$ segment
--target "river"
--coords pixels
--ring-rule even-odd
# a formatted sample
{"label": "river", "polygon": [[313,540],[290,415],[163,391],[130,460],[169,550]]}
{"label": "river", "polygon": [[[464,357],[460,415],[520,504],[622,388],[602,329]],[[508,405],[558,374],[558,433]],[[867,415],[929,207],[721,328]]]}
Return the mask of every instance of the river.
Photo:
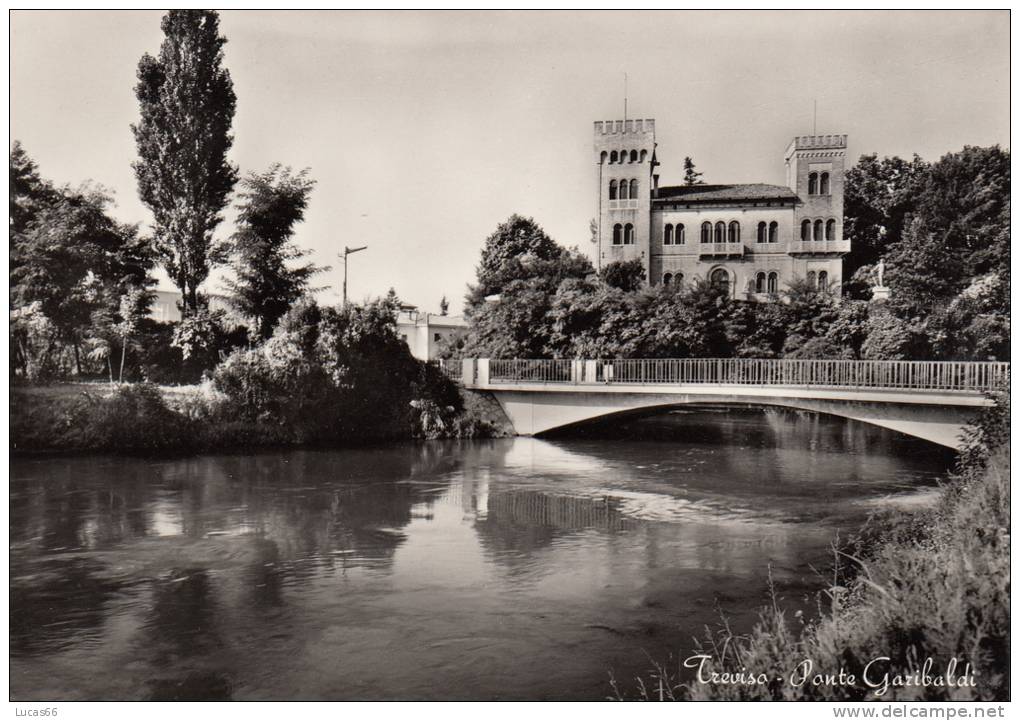
{"label": "river", "polygon": [[348,450],[302,450],[152,459],[99,456],[20,457],[12,459],[10,490],[12,700],[228,698],[252,700],[455,699],[601,699],[609,696],[611,672],[625,690],[654,661],[692,654],[694,639],[726,618],[735,631],[747,631],[767,598],[769,573],[783,606],[812,613],[835,533],[852,533],[875,508],[929,503],[953,458],[949,451],[862,424],[809,414],[716,409],[614,421],[566,436],[392,445]]}

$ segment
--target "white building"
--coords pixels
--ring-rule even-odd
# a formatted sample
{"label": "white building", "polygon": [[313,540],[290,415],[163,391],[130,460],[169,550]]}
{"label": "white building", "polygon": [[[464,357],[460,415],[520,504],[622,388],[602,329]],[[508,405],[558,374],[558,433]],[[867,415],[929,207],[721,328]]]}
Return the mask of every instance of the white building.
{"label": "white building", "polygon": [[413,356],[421,360],[430,360],[437,357],[440,343],[453,337],[460,329],[468,327],[462,316],[443,315],[419,311],[416,306],[403,305],[398,313],[397,320],[397,332],[408,345]]}
{"label": "white building", "polygon": [[[157,290],[153,292],[154,298],[150,310],[150,317],[159,322],[180,322],[181,314],[178,304],[181,300],[181,293],[176,290],[171,291],[165,290]],[[221,310],[233,314],[234,310],[226,296],[214,294],[207,295],[210,309],[215,310]]]}

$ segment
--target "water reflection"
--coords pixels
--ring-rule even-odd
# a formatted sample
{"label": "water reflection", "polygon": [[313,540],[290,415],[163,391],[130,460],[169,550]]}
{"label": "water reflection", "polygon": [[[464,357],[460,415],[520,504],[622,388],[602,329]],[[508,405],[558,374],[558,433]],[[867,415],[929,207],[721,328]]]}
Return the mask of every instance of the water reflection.
{"label": "water reflection", "polygon": [[11,479],[12,697],[78,699],[602,698],[609,668],[623,675],[644,668],[646,658],[689,649],[689,640],[724,610],[737,630],[751,623],[765,591],[768,568],[788,603],[808,609],[834,531],[858,525],[881,497],[929,487],[950,461],[949,455],[882,430],[808,414],[705,411],[667,414],[592,427],[573,437],[402,445],[367,449],[207,456],[174,460],[70,457],[14,460]]}

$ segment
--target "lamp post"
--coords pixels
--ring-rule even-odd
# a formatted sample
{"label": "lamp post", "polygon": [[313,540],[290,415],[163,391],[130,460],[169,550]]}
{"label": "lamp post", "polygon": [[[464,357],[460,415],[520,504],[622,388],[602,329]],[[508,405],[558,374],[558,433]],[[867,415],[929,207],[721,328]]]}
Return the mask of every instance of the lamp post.
{"label": "lamp post", "polygon": [[338,253],[338,258],[342,259],[344,266],[343,295],[343,306],[347,306],[347,279],[348,275],[347,264],[347,257],[351,254],[366,249],[366,246],[351,248],[345,246],[342,257]]}

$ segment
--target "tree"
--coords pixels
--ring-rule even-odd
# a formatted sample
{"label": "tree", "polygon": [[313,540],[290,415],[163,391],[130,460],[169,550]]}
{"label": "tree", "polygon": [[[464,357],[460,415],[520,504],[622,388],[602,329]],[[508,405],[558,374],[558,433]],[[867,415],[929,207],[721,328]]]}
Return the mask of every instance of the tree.
{"label": "tree", "polygon": [[645,282],[645,272],[641,260],[635,259],[628,261],[618,261],[610,263],[603,267],[599,274],[603,281],[612,286],[628,292],[636,290]]}
{"label": "tree", "polygon": [[965,146],[962,151],[947,154],[932,165],[920,184],[916,206],[916,215],[941,236],[940,240],[959,261],[964,274],[970,276],[991,272],[1008,272],[1009,254],[1010,153],[996,146],[980,147]]}
{"label": "tree", "polygon": [[85,187],[76,191],[62,190],[49,205],[41,207],[12,252],[11,293],[13,303],[17,308],[38,302],[39,310],[51,321],[60,340],[74,348],[77,372],[82,373],[78,348],[90,328],[93,313],[110,302],[109,314],[113,315],[120,296],[130,287],[147,287],[153,282],[148,273],[152,265],[149,243],[138,235],[137,226],[116,223],[106,212],[110,199],[101,190]]}
{"label": "tree", "polygon": [[533,260],[520,270],[523,275],[512,280],[502,287],[499,302],[484,302],[467,308],[466,314],[471,325],[464,342],[463,353],[468,356],[502,358],[529,358],[562,357],[568,350],[565,345],[553,341],[553,320],[548,313],[560,287],[569,281],[584,279],[594,274],[589,260],[575,250],[562,250],[557,257],[547,260]]}
{"label": "tree", "polygon": [[139,62],[135,92],[140,106],[141,120],[132,126],[140,160],[133,164],[141,198],[154,214],[155,222],[154,246],[165,269],[182,294],[182,314],[186,316],[199,309],[198,288],[207,277],[211,266],[221,260],[211,238],[237,179],[237,170],[225,158],[233,142],[231,127],[236,101],[229,72],[222,67],[224,38],[219,33],[219,17],[213,10],[171,10],[163,17],[162,27],[165,37],[157,59],[145,53]]}
{"label": "tree", "polygon": [[684,158],[684,162],[683,166],[684,170],[684,185],[689,186],[704,184],[704,182],[701,178],[703,174],[697,171],[693,160],[689,156]]}
{"label": "tree", "polygon": [[469,289],[468,306],[476,306],[483,302],[486,296],[501,292],[505,286],[514,280],[529,277],[534,273],[529,267],[537,261],[555,260],[565,251],[551,239],[533,219],[514,214],[503,223],[487,238],[483,247],[480,263],[476,269],[477,285]]}
{"label": "tree", "polygon": [[[9,209],[10,273],[15,273],[24,254],[23,247],[26,234],[42,209],[56,201],[58,194],[51,184],[40,177],[36,163],[27,155],[19,141],[15,140],[9,156]],[[12,293],[11,300],[15,301]]]}
{"label": "tree", "polygon": [[288,263],[306,256],[309,251],[298,248],[291,241],[296,223],[302,222],[315,181],[307,177],[307,168],[296,175],[276,164],[263,174],[251,173],[241,181],[238,228],[232,238],[233,268],[237,280],[226,282],[232,294],[232,303],[243,314],[254,319],[254,333],[263,340],[270,337],[277,322],[301,296],[308,292],[310,278],[324,269],[310,263],[291,268]]}
{"label": "tree", "polygon": [[13,249],[16,237],[25,233],[43,207],[55,201],[58,195],[56,191],[49,182],[42,179],[39,174],[37,165],[24,150],[20,142],[15,139],[9,157],[9,225]]}
{"label": "tree", "polygon": [[966,272],[963,259],[953,252],[952,243],[940,232],[919,216],[913,219],[901,240],[892,247],[886,261],[888,284],[892,291],[889,303],[894,312],[903,318],[925,317],[938,307],[946,305],[953,296],[961,290],[966,280]]}
{"label": "tree", "polygon": [[144,320],[148,313],[148,308],[151,302],[150,293],[145,288],[133,287],[121,296],[119,302],[119,320],[114,327],[121,344],[121,356],[118,382],[123,382],[125,362],[128,347],[135,345],[136,337]]}
{"label": "tree", "polygon": [[[849,278],[861,267],[875,263],[888,252],[889,247],[900,240],[918,201],[918,193],[930,168],[929,164],[916,155],[909,161],[895,156],[879,159],[876,154],[860,156],[857,164],[846,173],[844,199],[844,236],[852,241],[852,252],[844,262],[844,277]],[[868,289],[851,284],[848,290],[853,294],[867,298]]]}

